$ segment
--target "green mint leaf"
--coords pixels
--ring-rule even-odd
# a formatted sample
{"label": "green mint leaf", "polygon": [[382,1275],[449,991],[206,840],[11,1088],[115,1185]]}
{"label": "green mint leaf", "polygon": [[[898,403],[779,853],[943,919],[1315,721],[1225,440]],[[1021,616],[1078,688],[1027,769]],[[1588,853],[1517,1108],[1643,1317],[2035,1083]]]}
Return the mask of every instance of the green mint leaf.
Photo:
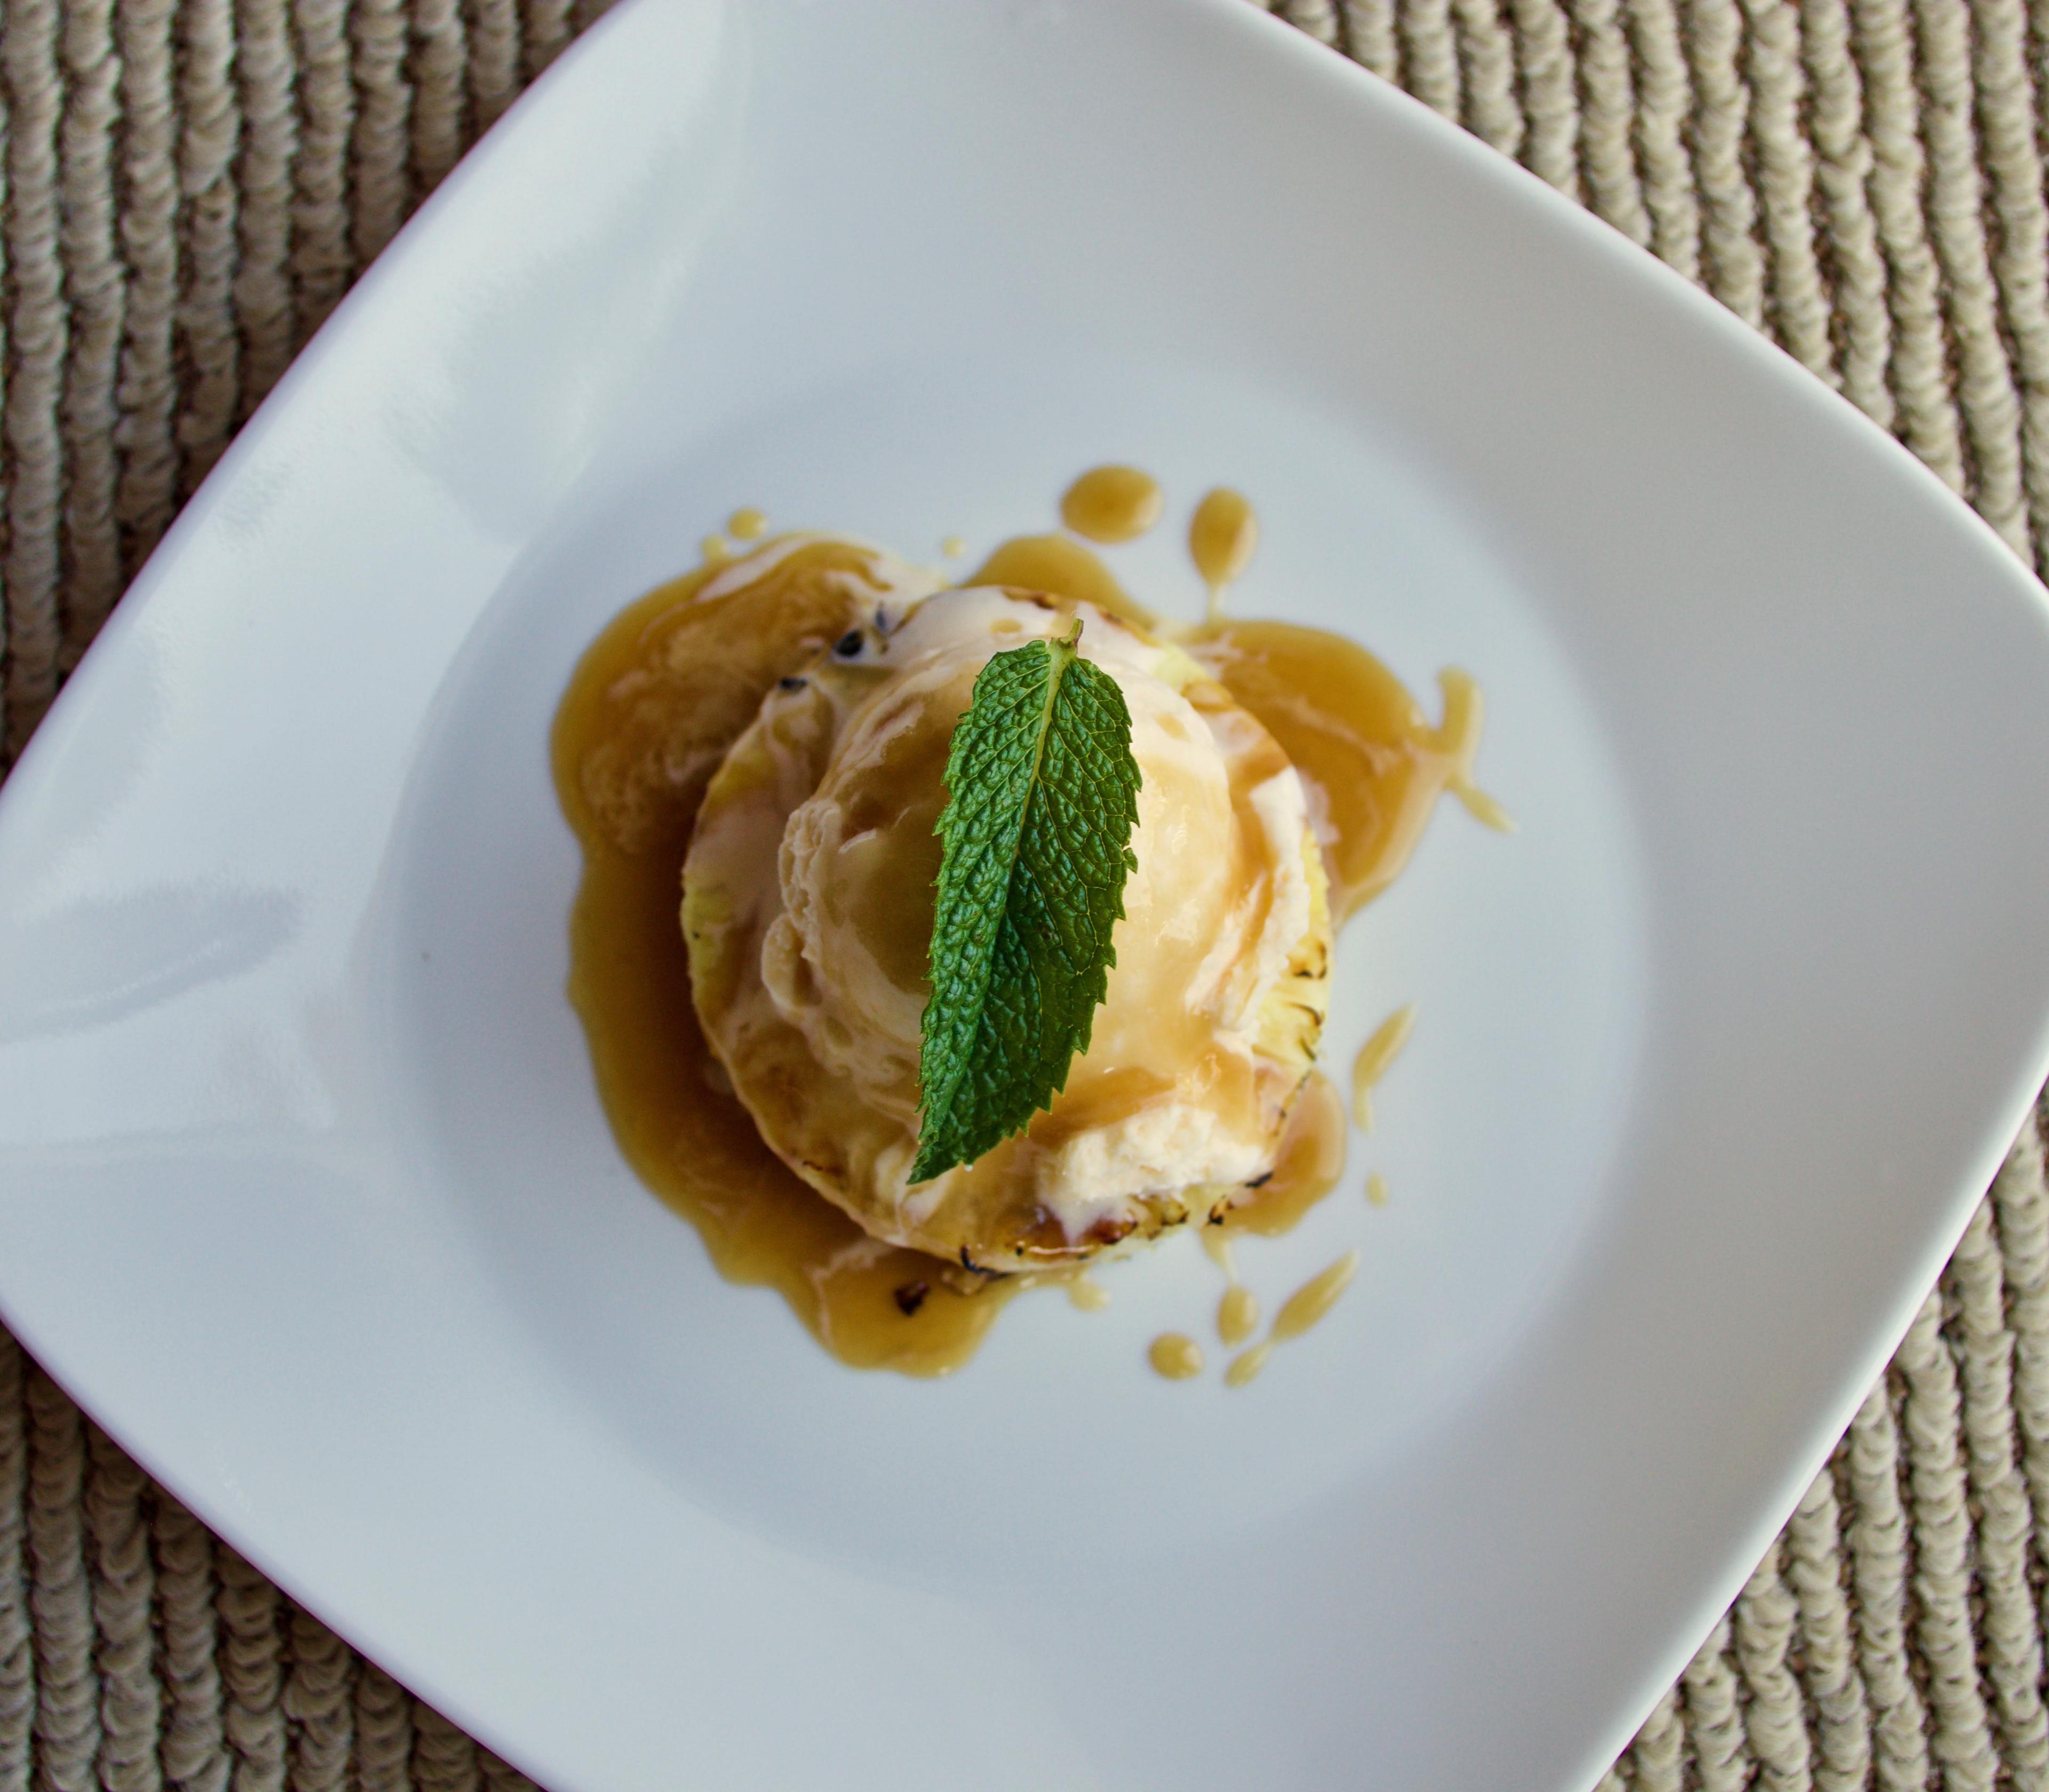
{"label": "green mint leaf", "polygon": [[937,825],[944,842],[930,957],[931,997],[922,1018],[920,1139],[910,1180],[920,1182],[974,1159],[1026,1125],[1064,1085],[1073,1055],[1088,1048],[1094,1009],[1104,997],[1126,878],[1137,864],[1130,844],[1141,775],[1130,748],[1130,715],[1115,680],[1078,655],[1079,620],[1065,639],[1040,639],[993,656],[981,671],[952,740],[945,781],[950,800]]}

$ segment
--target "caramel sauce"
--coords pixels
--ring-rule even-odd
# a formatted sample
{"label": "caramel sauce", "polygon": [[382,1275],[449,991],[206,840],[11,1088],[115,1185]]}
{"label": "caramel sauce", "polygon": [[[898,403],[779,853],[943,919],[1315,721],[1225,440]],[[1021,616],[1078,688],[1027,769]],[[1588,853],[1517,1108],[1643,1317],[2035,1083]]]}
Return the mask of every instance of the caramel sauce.
{"label": "caramel sauce", "polygon": [[1104,544],[1123,543],[1144,533],[1157,522],[1163,510],[1164,497],[1157,482],[1145,472],[1127,466],[1113,465],[1097,467],[1079,476],[1060,500],[1060,515],[1067,527],[1086,539]]}
{"label": "caramel sauce", "polygon": [[1472,760],[1476,752],[1484,714],[1484,699],[1476,682],[1467,674],[1454,667],[1441,672],[1439,680],[1444,702],[1444,717],[1439,733],[1448,738],[1468,744],[1460,762],[1445,786],[1473,818],[1494,830],[1506,834],[1516,832],[1516,823],[1501,803],[1472,783],[1470,775]]}
{"label": "caramel sauce", "polygon": [[1360,1259],[1357,1249],[1350,1251],[1296,1291],[1278,1312],[1266,1339],[1242,1351],[1229,1363],[1223,1378],[1227,1386],[1234,1389],[1248,1384],[1263,1370],[1277,1344],[1301,1337],[1325,1317],[1355,1276]]}
{"label": "caramel sauce", "polygon": [[[1334,920],[1341,923],[1393,882],[1413,853],[1439,797],[1450,791],[1487,825],[1512,830],[1507,812],[1470,781],[1484,720],[1482,696],[1472,678],[1454,667],[1442,672],[1443,718],[1433,727],[1407,689],[1382,663],[1355,643],[1325,631],[1281,622],[1223,620],[1215,616],[1181,638],[1189,653],[1266,727],[1305,779],[1318,806]],[[1129,597],[1099,557],[1066,535],[1016,537],[1002,543],[962,584],[1010,585],[1089,602],[1150,632],[1161,629],[1161,618]],[[1239,531],[1232,520],[1243,499],[1219,489],[1205,499],[1191,528],[1191,549],[1214,593],[1242,569],[1257,542],[1256,520]]]}
{"label": "caramel sauce", "polygon": [[1208,592],[1208,619],[1214,622],[1219,616],[1223,590],[1242,575],[1257,549],[1258,534],[1258,518],[1250,502],[1234,491],[1221,488],[1209,492],[1198,505],[1191,522],[1188,543],[1192,559]]}
{"label": "caramel sauce", "polygon": [[1083,601],[1147,632],[1158,628],[1159,618],[1128,595],[1098,555],[1067,536],[1050,534],[1013,538],[1001,543],[974,572],[960,581],[963,586],[1004,585]]}
{"label": "caramel sauce", "polygon": [[1224,620],[1207,624],[1188,638],[1188,651],[1270,731],[1316,795],[1335,920],[1344,919],[1390,884],[1410,857],[1441,794],[1467,779],[1480,740],[1481,714],[1478,692],[1464,673],[1442,674],[1444,718],[1433,727],[1409,693],[1382,663],[1356,643],[1325,632],[1279,622]]}
{"label": "caramel sauce", "polygon": [[572,915],[570,995],[586,1030],[598,1090],[620,1150],[644,1182],[696,1227],[717,1269],[730,1281],[775,1288],[823,1346],[848,1365],[929,1376],[946,1374],[968,1359],[998,1310],[1029,1278],[987,1279],[923,1254],[881,1244],[796,1177],[766,1149],[704,1042],[694,1009],[678,911],[681,865],[705,782],[769,686],[804,663],[841,619],[817,612],[818,591],[799,576],[847,551],[836,542],[800,549],[761,583],[723,600],[697,601],[716,569],[710,566],[659,589],[618,616],[584,655],[555,718],[551,754],[558,799],[585,850],[585,871]]}
{"label": "caramel sauce", "polygon": [[1233,1281],[1219,1300],[1216,1323],[1219,1339],[1228,1347],[1243,1343],[1258,1327],[1260,1315],[1259,1302],[1250,1289],[1241,1282]]}
{"label": "caramel sauce", "polygon": [[[1407,689],[1376,657],[1341,636],[1287,623],[1223,620],[1215,616],[1181,638],[1192,656],[1268,729],[1309,785],[1319,809],[1334,919],[1340,923],[1393,882],[1412,854],[1440,795],[1449,791],[1487,826],[1513,830],[1505,810],[1470,781],[1484,720],[1481,694],[1470,676],[1453,667],[1442,673],[1443,719],[1433,727]],[[1017,537],[1001,544],[963,584],[1011,585],[1085,601],[1150,632],[1161,630],[1161,619],[1128,596],[1098,555],[1063,535]],[[1235,577],[1256,545],[1256,520],[1249,535],[1208,542],[1197,566],[1207,581],[1219,570]],[[1242,497],[1219,490],[1204,500],[1190,534],[1220,537]]]}
{"label": "caramel sauce", "polygon": [[1306,1079],[1289,1112],[1272,1172],[1205,1231],[1246,1232],[1262,1236],[1274,1236],[1288,1231],[1336,1186],[1343,1174],[1346,1153],[1346,1122],[1343,1104],[1332,1083],[1320,1072],[1312,1072]]}
{"label": "caramel sauce", "polygon": [[1371,1092],[1406,1043],[1413,1030],[1417,1009],[1412,1003],[1391,1014],[1375,1031],[1358,1052],[1352,1070],[1353,1118],[1362,1132],[1371,1132],[1373,1124]]}
{"label": "caramel sauce", "polygon": [[961,558],[966,554],[968,545],[964,538],[958,535],[949,535],[941,542],[941,552],[943,558],[951,559]]}
{"label": "caramel sauce", "polygon": [[1067,1296],[1071,1305],[1082,1311],[1098,1312],[1105,1309],[1111,1304],[1109,1291],[1085,1274],[1076,1274],[1067,1282]]}
{"label": "caramel sauce", "polygon": [[[585,655],[557,714],[551,744],[556,790],[586,858],[571,923],[570,997],[585,1024],[600,1095],[624,1155],[648,1186],[696,1226],[716,1267],[730,1281],[775,1288],[824,1347],[848,1365],[932,1377],[961,1366],[1009,1297],[1042,1281],[1063,1281],[1076,1308],[1099,1310],[1108,1293],[1078,1271],[994,1277],[873,1238],[768,1152],[698,1030],[678,915],[681,865],[706,781],[776,681],[792,674],[846,625],[829,573],[859,561],[864,551],[838,540],[803,541],[758,580],[706,597],[734,551],[724,535],[704,540],[702,567],[651,593],[616,617]],[[1181,638],[1203,667],[1263,723],[1306,779],[1329,873],[1332,918],[1341,921],[1391,882],[1408,859],[1439,795],[1450,791],[1487,826],[1514,825],[1470,778],[1483,719],[1479,691],[1462,672],[1443,674],[1444,716],[1435,727],[1381,662],[1343,637],[1285,624],[1220,620],[1216,601],[1256,550],[1258,519],[1238,494],[1219,489],[1206,496],[1191,524],[1188,547],[1212,597],[1209,621]],[[1284,1233],[1338,1183],[1346,1152],[1344,1105],[1328,1078],[1312,1072],[1293,1104],[1273,1170],[1200,1238],[1231,1281],[1216,1312],[1219,1338],[1235,1347],[1257,1328],[1259,1305],[1231,1261],[1231,1236]],[[962,585],[1003,585],[1084,601],[1156,635],[1161,620],[1126,593],[1098,557],[1068,535],[1047,534],[1004,542]],[[1157,519],[1159,488],[1136,469],[1101,467],[1077,480],[1062,503],[1068,527],[1101,542],[1129,539]],[[1238,1353],[1223,1378],[1239,1388],[1260,1373],[1276,1343],[1306,1332],[1339,1298],[1359,1263],[1354,1251],[1294,1292],[1263,1341]],[[1193,1339],[1171,1332],[1153,1340],[1148,1359],[1170,1379],[1200,1374],[1203,1353]],[[1386,1039],[1398,1014],[1378,1032],[1353,1070],[1361,1098],[1402,1043]],[[727,520],[736,541],[758,541],[768,519],[750,507]],[[892,974],[911,974],[923,943],[905,937],[889,953]],[[1376,1206],[1386,1193],[1377,1172],[1366,1187]],[[966,544],[949,537],[942,551],[957,558]]]}
{"label": "caramel sauce", "polygon": [[1452,780],[1448,787],[1474,818],[1495,831],[1507,834],[1517,832],[1517,825],[1508,812],[1497,800],[1462,777]]}
{"label": "caramel sauce", "polygon": [[1273,1323],[1269,1341],[1277,1343],[1301,1337],[1327,1316],[1355,1275],[1360,1260],[1357,1249],[1348,1252],[1295,1292],[1281,1308]]}
{"label": "caramel sauce", "polygon": [[1244,1386],[1254,1380],[1265,1366],[1272,1353],[1273,1345],[1269,1343],[1262,1343],[1239,1353],[1228,1365],[1223,1378],[1226,1386],[1234,1389]]}
{"label": "caramel sauce", "polygon": [[1257,1328],[1261,1312],[1257,1297],[1241,1281],[1231,1249],[1231,1229],[1222,1222],[1203,1226],[1200,1237],[1206,1252],[1227,1278],[1227,1287],[1219,1303],[1215,1323],[1220,1340],[1228,1347],[1242,1344]]}
{"label": "caramel sauce", "polygon": [[1369,1175],[1365,1187],[1365,1197],[1369,1204],[1377,1208],[1386,1207],[1390,1198],[1388,1185],[1384,1175],[1376,1171]]}
{"label": "caramel sauce", "polygon": [[1154,1371],[1165,1378],[1175,1380],[1188,1379],[1199,1374],[1204,1364],[1200,1347],[1193,1339],[1180,1333],[1165,1333],[1154,1339],[1149,1348],[1148,1359]]}

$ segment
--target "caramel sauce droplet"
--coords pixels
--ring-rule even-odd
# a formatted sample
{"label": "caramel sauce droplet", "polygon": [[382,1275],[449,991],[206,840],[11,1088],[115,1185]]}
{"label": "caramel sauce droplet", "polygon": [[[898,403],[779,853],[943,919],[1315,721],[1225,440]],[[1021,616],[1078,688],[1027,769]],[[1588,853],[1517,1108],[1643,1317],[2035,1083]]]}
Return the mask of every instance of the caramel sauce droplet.
{"label": "caramel sauce droplet", "polygon": [[1219,1302],[1216,1322],[1219,1337],[1227,1347],[1242,1343],[1257,1329],[1260,1315],[1259,1302],[1250,1289],[1240,1282],[1234,1282],[1225,1292]]}
{"label": "caramel sauce droplet", "polygon": [[1223,1226],[1212,1224],[1203,1227],[1200,1235],[1203,1248],[1211,1260],[1231,1282],[1238,1279],[1231,1251],[1229,1232]]}
{"label": "caramel sauce droplet", "polygon": [[727,532],[737,541],[748,542],[757,540],[766,534],[769,521],[762,510],[752,507],[745,507],[735,511],[727,522]]}
{"label": "caramel sauce droplet", "polygon": [[1188,546],[1192,558],[1208,591],[1208,616],[1212,622],[1220,616],[1223,592],[1242,576],[1257,549],[1259,531],[1257,515],[1248,500],[1234,491],[1220,487],[1208,492],[1199,503],[1190,524]]}
{"label": "caramel sauce droplet", "polygon": [[1276,1315],[1270,1339],[1276,1343],[1299,1337],[1320,1322],[1331,1310],[1355,1275],[1361,1257],[1355,1248],[1296,1291]]}
{"label": "caramel sauce droplet", "polygon": [[1071,484],[1061,500],[1060,513],[1066,527],[1085,538],[1103,545],[1127,542],[1147,531],[1160,519],[1164,502],[1160,487],[1153,478],[1137,468],[1109,464],[1085,472]]}
{"label": "caramel sauce droplet", "polygon": [[1461,776],[1451,781],[1449,789],[1473,818],[1495,831],[1508,834],[1518,831],[1515,821],[1497,800]]}
{"label": "caramel sauce droplet", "polygon": [[1193,657],[1266,727],[1309,786],[1329,877],[1332,913],[1340,923],[1389,885],[1412,856],[1441,795],[1470,775],[1483,719],[1479,692],[1469,677],[1453,668],[1441,674],[1444,719],[1433,727],[1409,692],[1383,663],[1355,643],[1325,632],[1277,622],[1215,620],[1192,632],[1184,643]]}
{"label": "caramel sauce droplet", "polygon": [[1071,1305],[1082,1311],[1097,1312],[1106,1309],[1110,1304],[1110,1296],[1108,1290],[1085,1275],[1077,1274],[1067,1283],[1067,1297]]}
{"label": "caramel sauce droplet", "polygon": [[1476,754],[1484,716],[1484,698],[1475,681],[1460,668],[1448,667],[1441,673],[1439,682],[1444,700],[1444,718],[1437,733],[1455,761],[1445,785],[1474,818],[1495,831],[1507,834],[1517,832],[1517,824],[1502,804],[1472,783],[1472,764]]}
{"label": "caramel sauce droplet", "polygon": [[1223,1379],[1227,1386],[1235,1389],[1246,1386],[1256,1378],[1266,1365],[1272,1353],[1273,1345],[1269,1343],[1262,1343],[1240,1353],[1228,1365]]}
{"label": "caramel sauce droplet", "polygon": [[1172,1380],[1186,1380],[1200,1374],[1203,1366],[1203,1355],[1196,1341],[1184,1334],[1169,1332],[1154,1338],[1149,1349],[1148,1358],[1153,1369],[1163,1378]]}
{"label": "caramel sauce droplet", "polygon": [[1158,617],[1127,594],[1100,558],[1070,536],[1052,534],[1012,538],[1000,544],[975,571],[961,581],[962,586],[1000,585],[1087,602],[1149,635],[1158,628]]}
{"label": "caramel sauce droplet", "polygon": [[1363,1131],[1371,1132],[1373,1125],[1371,1092],[1407,1042],[1413,1028],[1417,1009],[1410,1003],[1387,1017],[1361,1048],[1355,1060],[1352,1074],[1354,1120]]}

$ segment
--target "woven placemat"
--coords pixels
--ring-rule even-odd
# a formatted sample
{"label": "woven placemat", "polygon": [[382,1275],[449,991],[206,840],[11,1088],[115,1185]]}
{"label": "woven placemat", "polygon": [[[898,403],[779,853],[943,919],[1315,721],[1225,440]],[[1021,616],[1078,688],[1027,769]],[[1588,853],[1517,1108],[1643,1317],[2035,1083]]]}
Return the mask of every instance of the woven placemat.
{"label": "woven placemat", "polygon": [[[0,165],[4,167],[1,771],[181,503],[356,274],[461,153],[600,8],[560,0],[0,0]],[[2049,134],[2049,0],[1283,0],[1291,21],[1413,92],[1655,251],[1895,433],[2039,570],[2049,553],[2049,306],[2043,167]],[[1654,1789],[2049,1786],[2043,1642],[2049,1503],[2049,1211],[2039,1127],[2030,1126],[1885,1377],[1739,1600],[1603,1785]],[[345,1646],[159,1490],[0,1333],[0,1790],[523,1788],[529,1784]],[[1475,1723],[1488,1720],[1487,1689],[1464,1689]]]}

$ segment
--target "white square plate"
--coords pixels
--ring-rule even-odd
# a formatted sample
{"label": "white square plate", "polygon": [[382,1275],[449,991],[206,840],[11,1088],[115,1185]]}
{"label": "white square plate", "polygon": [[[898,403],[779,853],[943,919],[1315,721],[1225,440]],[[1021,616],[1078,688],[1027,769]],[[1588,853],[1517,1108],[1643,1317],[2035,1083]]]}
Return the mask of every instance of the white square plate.
{"label": "white square plate", "polygon": [[[1896,446],[1679,280],[1454,129],[1237,1],[632,0],[492,137],[353,295],[181,520],[19,766],[0,808],[0,1304],[29,1347],[198,1511],[348,1635],[558,1792],[717,1787],[1574,1787],[1592,1781],[1739,1584],[1907,1322],[2043,1073],[2049,957],[2013,952],[2049,920],[2049,611],[2008,554]],[[562,985],[576,854],[546,779],[547,723],[581,646],[737,503],[920,551],[1044,525],[1067,476],[1110,457],[1152,466],[1181,501],[1222,480],[1256,496],[1267,537],[1242,607],[1351,630],[1420,686],[1447,661],[1475,670],[1492,700],[1482,775],[1524,824],[1508,842],[1443,815],[1409,877],[1346,939],[1332,1058],[1401,1000],[1424,1016],[1339,1194],[1250,1262],[1269,1289],[1356,1242],[1367,1266],[1332,1322],[1242,1394],[1151,1378],[1145,1339],[1207,1310],[1217,1285],[1187,1241],[1118,1269],[1102,1316],[1032,1296],[949,1383],[842,1371],[766,1291],[729,1287],[613,1151]],[[1193,600],[1168,544],[1124,563],[1148,595]],[[1384,1213],[1359,1198],[1368,1166],[1393,1185]]]}

